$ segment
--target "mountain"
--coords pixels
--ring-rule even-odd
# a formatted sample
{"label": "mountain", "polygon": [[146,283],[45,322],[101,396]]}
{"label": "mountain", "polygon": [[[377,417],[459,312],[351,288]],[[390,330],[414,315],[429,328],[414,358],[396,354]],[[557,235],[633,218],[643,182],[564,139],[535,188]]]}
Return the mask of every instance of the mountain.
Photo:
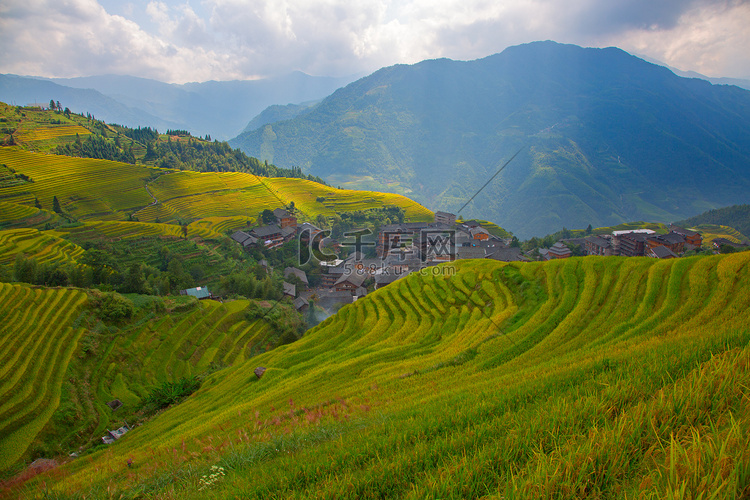
{"label": "mountain", "polygon": [[[243,130],[249,118],[259,114],[270,105],[306,102],[323,98],[338,88],[352,81],[353,77],[317,77],[298,72],[282,76],[257,80],[190,83],[181,85],[164,83],[154,80],[129,76],[110,75],[62,79],[54,79],[54,83],[75,88],[91,88],[119,102],[176,124],[174,128],[184,129],[201,136],[209,134],[214,138],[225,139],[234,136]],[[150,121],[131,125],[150,126]]]}
{"label": "mountain", "polygon": [[97,118],[106,122],[120,124],[134,127],[141,126],[149,126],[164,130],[171,128],[180,128],[181,124],[157,116],[138,108],[130,106],[91,88],[75,88],[62,85],[50,81],[11,75],[0,75],[0,101],[21,106],[33,103],[49,103],[50,99],[60,102],[65,107],[76,113],[91,113]]}
{"label": "mountain", "polygon": [[270,106],[264,110],[250,121],[243,131],[246,132],[255,130],[267,124],[291,119],[296,117],[305,112],[307,112],[314,108],[320,101],[314,101],[300,104],[274,105]]}
{"label": "mountain", "polygon": [[520,149],[520,153],[461,214],[493,220],[522,238],[554,232],[561,227],[609,226],[631,220],[678,220],[727,204],[750,201],[750,92],[734,86],[715,86],[703,80],[680,78],[667,69],[641,60],[617,48],[589,49],[550,42],[538,42],[509,48],[499,54],[469,62],[442,59],[384,68],[333,93],[310,112],[239,135],[229,143],[249,154],[281,166],[299,166],[335,185],[400,192],[435,210],[458,211],[497,170]]}

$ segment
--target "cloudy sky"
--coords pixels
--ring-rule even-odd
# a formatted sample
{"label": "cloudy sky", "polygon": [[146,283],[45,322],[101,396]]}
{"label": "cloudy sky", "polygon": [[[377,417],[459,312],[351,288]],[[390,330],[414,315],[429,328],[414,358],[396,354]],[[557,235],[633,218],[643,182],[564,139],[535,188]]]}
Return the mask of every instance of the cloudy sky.
{"label": "cloudy sky", "polygon": [[711,76],[750,78],[750,0],[0,0],[0,73],[62,77],[108,74],[127,74],[173,82],[258,78],[299,70],[312,75],[344,76],[369,72],[395,63],[412,63],[431,58],[475,59],[499,52],[510,45],[546,39],[592,47],[616,46],[633,53],[648,56],[683,70],[692,70]]}

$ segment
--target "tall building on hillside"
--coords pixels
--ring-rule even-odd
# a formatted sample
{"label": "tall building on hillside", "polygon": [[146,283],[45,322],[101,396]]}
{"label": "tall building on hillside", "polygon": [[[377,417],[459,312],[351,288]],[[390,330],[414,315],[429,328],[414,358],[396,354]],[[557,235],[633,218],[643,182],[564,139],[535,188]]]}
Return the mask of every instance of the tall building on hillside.
{"label": "tall building on hillside", "polygon": [[277,220],[279,227],[283,229],[287,227],[291,227],[296,228],[297,224],[297,218],[289,213],[288,211],[280,208],[278,208],[273,211],[273,213]]}
{"label": "tall building on hillside", "polygon": [[437,211],[435,214],[435,222],[438,223],[446,224],[447,226],[451,226],[455,225],[456,219],[456,215],[448,212]]}

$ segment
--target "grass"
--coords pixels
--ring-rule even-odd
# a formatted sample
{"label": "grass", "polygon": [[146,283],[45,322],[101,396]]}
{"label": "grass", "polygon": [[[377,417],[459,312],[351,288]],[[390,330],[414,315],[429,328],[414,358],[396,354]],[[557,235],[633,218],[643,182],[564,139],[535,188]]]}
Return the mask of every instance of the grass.
{"label": "grass", "polygon": [[[62,496],[109,491],[110,495],[193,498],[259,497],[326,498],[741,498],[750,491],[750,453],[746,447],[750,388],[750,255],[742,253],[659,262],[653,259],[580,258],[544,263],[457,262],[455,276],[411,275],[348,305],[297,341],[210,375],[196,394],[132,432],[114,446],[39,477],[21,490],[30,495],[44,485]],[[213,467],[223,467],[225,474],[201,490]],[[260,381],[251,372],[256,365],[268,368]],[[127,457],[133,458],[133,469],[124,468]]]}

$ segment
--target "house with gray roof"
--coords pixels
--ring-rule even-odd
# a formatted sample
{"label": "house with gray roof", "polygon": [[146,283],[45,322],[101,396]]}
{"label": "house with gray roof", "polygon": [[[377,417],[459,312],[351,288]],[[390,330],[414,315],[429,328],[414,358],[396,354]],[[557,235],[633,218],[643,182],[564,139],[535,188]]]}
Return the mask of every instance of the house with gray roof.
{"label": "house with gray roof", "polygon": [[282,281],[283,292],[284,294],[293,298],[296,297],[296,288],[294,284],[284,281],[283,283]]}
{"label": "house with gray roof", "polygon": [[309,286],[308,278],[305,272],[297,268],[291,267],[286,267],[284,270],[284,277],[288,279],[291,276],[296,276],[305,286]]}
{"label": "house with gray roof", "polygon": [[608,256],[615,255],[614,247],[611,241],[603,236],[593,235],[585,238],[585,250],[587,255],[593,255]]}
{"label": "house with gray roof", "polygon": [[659,246],[652,247],[647,250],[645,256],[649,257],[661,259],[666,259],[677,258],[678,256],[667,247],[662,245],[657,245]]}
{"label": "house with gray roof", "polygon": [[261,226],[253,229],[249,234],[254,237],[267,248],[274,248],[279,246],[283,243],[284,239],[281,228],[274,224],[267,226]]}

